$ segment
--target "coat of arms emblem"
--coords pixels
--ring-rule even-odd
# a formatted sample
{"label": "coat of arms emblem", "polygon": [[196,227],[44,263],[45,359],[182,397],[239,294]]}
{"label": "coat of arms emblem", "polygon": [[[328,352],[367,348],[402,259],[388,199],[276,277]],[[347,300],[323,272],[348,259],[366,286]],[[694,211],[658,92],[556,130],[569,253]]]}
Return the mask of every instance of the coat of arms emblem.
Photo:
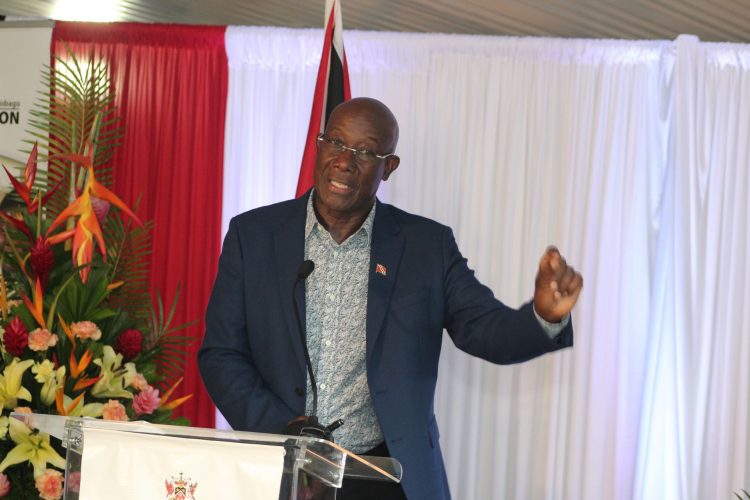
{"label": "coat of arms emblem", "polygon": [[191,479],[184,477],[182,471],[178,477],[172,476],[169,480],[165,480],[165,485],[167,492],[166,500],[196,500],[194,495],[197,488],[197,482],[191,482]]}

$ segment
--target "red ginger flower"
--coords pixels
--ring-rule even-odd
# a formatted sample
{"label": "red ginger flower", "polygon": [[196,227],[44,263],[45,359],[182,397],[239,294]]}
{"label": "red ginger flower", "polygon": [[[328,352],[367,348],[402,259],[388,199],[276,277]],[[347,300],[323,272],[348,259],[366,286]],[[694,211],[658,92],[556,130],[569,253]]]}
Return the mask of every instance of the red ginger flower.
{"label": "red ginger flower", "polygon": [[129,361],[136,357],[142,351],[143,333],[136,329],[127,329],[120,334],[115,343],[115,351],[123,355],[125,361]]}
{"label": "red ginger flower", "polygon": [[35,277],[39,279],[43,289],[45,289],[48,282],[49,276],[54,264],[54,257],[49,240],[39,236],[31,247],[30,252],[30,264]]}
{"label": "red ginger flower", "polygon": [[21,357],[28,344],[28,331],[25,325],[19,317],[15,316],[9,323],[5,330],[3,341],[6,351],[15,357]]}

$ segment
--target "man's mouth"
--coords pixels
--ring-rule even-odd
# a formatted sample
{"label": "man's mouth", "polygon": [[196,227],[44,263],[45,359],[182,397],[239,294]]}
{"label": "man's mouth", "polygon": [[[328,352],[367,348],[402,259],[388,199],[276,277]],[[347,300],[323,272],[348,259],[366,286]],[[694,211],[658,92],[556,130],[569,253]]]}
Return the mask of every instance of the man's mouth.
{"label": "man's mouth", "polygon": [[338,181],[334,180],[330,180],[329,185],[332,191],[339,193],[347,193],[353,190],[351,186],[345,183]]}

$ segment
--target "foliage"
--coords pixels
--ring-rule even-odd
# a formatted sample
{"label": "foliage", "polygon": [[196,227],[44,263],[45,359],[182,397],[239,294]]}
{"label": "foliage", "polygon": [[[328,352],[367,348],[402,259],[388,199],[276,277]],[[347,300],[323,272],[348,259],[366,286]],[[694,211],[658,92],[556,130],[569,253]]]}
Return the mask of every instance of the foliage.
{"label": "foliage", "polygon": [[[142,223],[132,210],[108,188],[108,164],[121,133],[105,64],[93,62],[83,64],[69,52],[67,60],[57,59],[57,69],[44,76],[50,90],[34,113],[32,122],[34,141],[20,179],[7,170],[15,192],[2,202],[0,217],[0,498],[39,498],[35,479],[54,481],[64,466],[64,450],[47,436],[8,416],[13,411],[126,420],[138,419],[156,423],[188,424],[184,418],[173,418],[172,411],[191,396],[169,401],[185,362],[182,356],[184,344],[192,339],[177,333],[187,325],[172,325],[180,289],[166,312],[157,290],[154,309],[149,292],[148,271],[151,222]],[[49,176],[37,175],[37,161],[48,160]]]}

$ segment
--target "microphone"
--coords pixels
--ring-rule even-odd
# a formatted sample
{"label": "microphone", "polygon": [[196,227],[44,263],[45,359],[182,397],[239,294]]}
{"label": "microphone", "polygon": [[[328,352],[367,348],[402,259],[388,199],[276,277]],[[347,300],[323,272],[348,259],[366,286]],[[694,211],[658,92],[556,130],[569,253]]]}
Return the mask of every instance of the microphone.
{"label": "microphone", "polygon": [[288,424],[286,433],[294,435],[305,435],[322,438],[334,442],[332,432],[343,424],[343,420],[339,419],[326,427],[319,423],[317,416],[318,392],[317,384],[310,357],[306,337],[305,330],[302,324],[299,308],[296,298],[296,289],[297,285],[307,279],[314,269],[314,262],[310,260],[305,260],[301,265],[298,271],[297,276],[292,289],[292,295],[294,310],[301,341],[308,374],[310,379],[313,398],[312,409],[312,415],[302,418],[296,419]]}
{"label": "microphone", "polygon": [[303,327],[296,298],[296,288],[299,283],[307,279],[314,269],[314,262],[310,260],[304,260],[298,270],[297,277],[292,288],[292,295],[294,310],[300,336],[302,343],[305,361],[312,388],[313,400],[312,417],[317,423],[317,408],[318,396],[317,385],[311,361],[307,344],[305,330]]}

